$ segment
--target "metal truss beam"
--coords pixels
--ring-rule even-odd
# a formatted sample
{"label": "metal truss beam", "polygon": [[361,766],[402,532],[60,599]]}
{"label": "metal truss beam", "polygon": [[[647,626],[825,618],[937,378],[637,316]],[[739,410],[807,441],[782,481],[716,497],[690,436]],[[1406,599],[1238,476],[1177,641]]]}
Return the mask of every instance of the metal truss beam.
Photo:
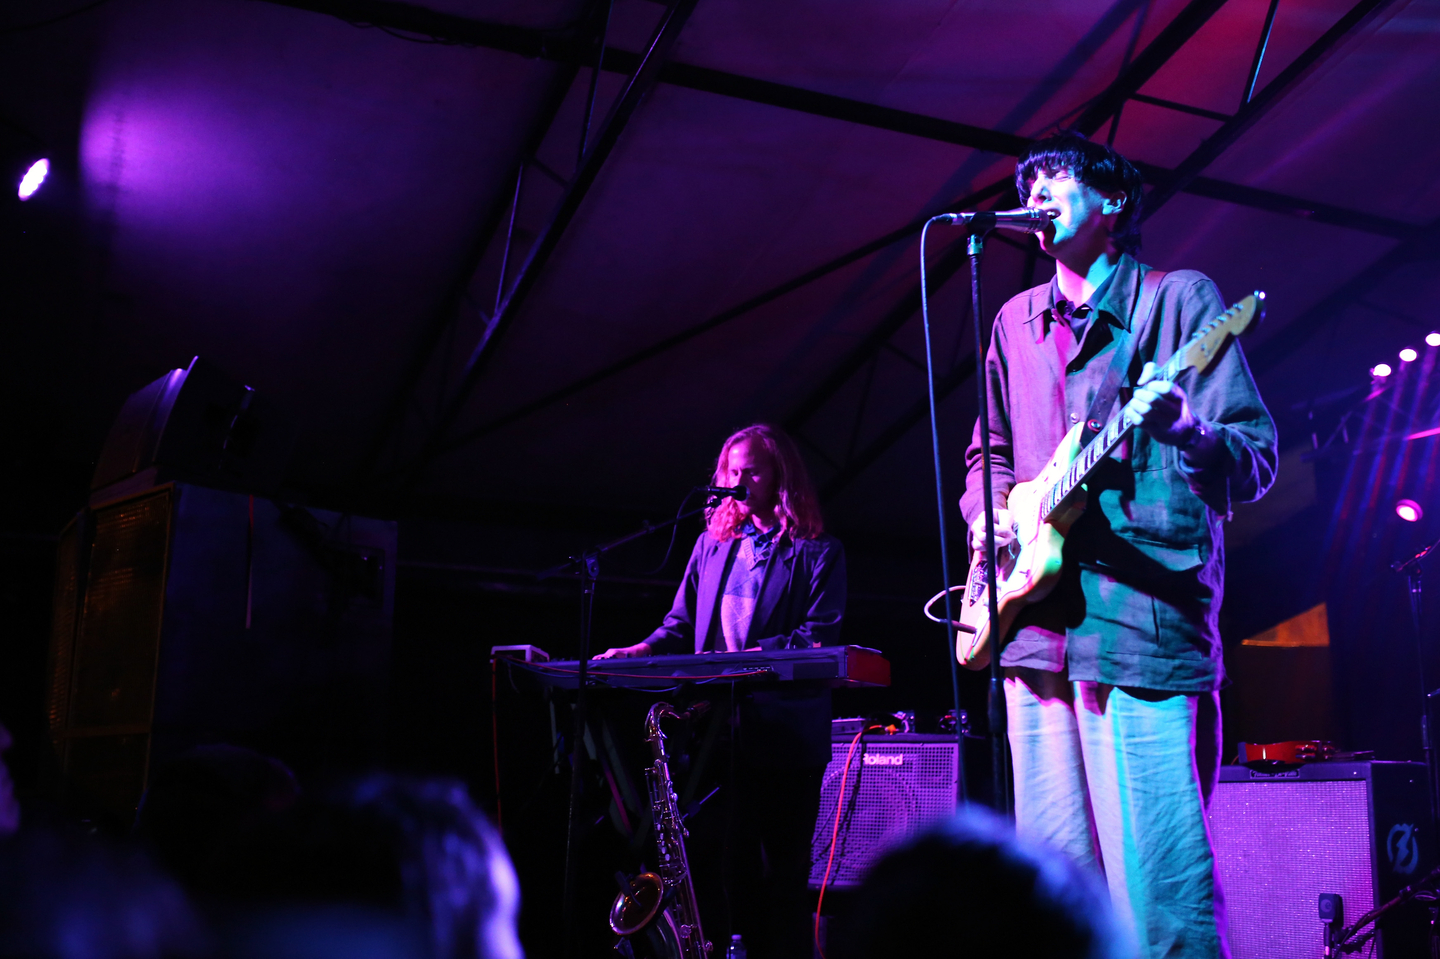
{"label": "metal truss beam", "polygon": [[[1174,171],[1137,163],[1146,179],[1157,186],[1147,200],[1147,217],[1179,192],[1388,237],[1409,237],[1413,224],[1204,177],[1198,175],[1323,60],[1338,42],[1368,21],[1392,0],[1363,0],[1293,64],[1246,104]],[[659,82],[1003,155],[1018,156],[1031,142],[1025,137],[687,64],[664,63],[658,72]],[[488,23],[387,0],[267,0],[273,3],[328,14],[360,25],[380,25],[449,41],[577,66],[587,61],[585,39],[574,29],[545,31]],[[446,452],[559,402],[920,230],[919,220],[651,346],[490,421],[454,440],[427,443],[426,457]],[[1093,136],[1207,21],[1225,0],[1192,0],[1079,117],[1074,128]],[[806,401],[802,402],[787,422],[798,423],[809,417],[884,345],[902,307],[918,305],[918,291],[911,291],[862,346],[853,351]],[[634,53],[607,47],[604,52],[604,70],[636,74],[643,57]],[[878,439],[859,454],[872,462],[883,452]],[[952,375],[968,375],[957,365]],[[1002,183],[987,188],[1000,193]]]}
{"label": "metal truss beam", "polygon": [[[442,451],[449,451],[481,438],[564,400],[648,360],[657,357],[725,324],[862,259],[888,246],[918,233],[924,224],[924,219],[915,221],[854,249],[679,332],[640,349],[594,372],[488,421],[447,442]],[[993,193],[981,191],[953,205],[957,211],[967,202],[978,202]]]}
{"label": "metal truss beam", "polygon": [[[1414,231],[1414,224],[1382,216],[1196,175],[1185,185],[1183,193],[1309,221],[1396,239],[1408,237]],[[1173,175],[1172,171],[1139,161],[1135,165],[1147,182],[1160,184]],[[1154,208],[1152,199],[1147,195],[1147,210]]]}
{"label": "metal truss beam", "polygon": [[1338,47],[1343,40],[1368,23],[1395,0],[1361,0],[1257,94],[1242,105],[1235,115],[1208,138],[1147,195],[1144,216],[1149,217],[1177,193],[1183,190],[1205,169],[1271,110]]}
{"label": "metal truss beam", "polygon": [[644,54],[639,59],[626,85],[612,105],[608,115],[530,249],[499,306],[485,328],[465,364],[455,390],[447,400],[401,480],[401,493],[411,488],[442,449],[447,432],[459,416],[499,342],[511,326],[551,256],[632,117],[659,80],[661,66],[668,58],[698,0],[672,0],[659,22]]}
{"label": "metal truss beam", "polygon": [[[401,383],[374,432],[370,444],[363,454],[352,487],[357,494],[372,479],[390,443],[398,441],[413,401],[439,346],[447,331],[455,322],[475,273],[505,219],[512,193],[507,188],[498,196],[476,232],[463,262],[428,322],[403,376]],[[523,146],[520,167],[539,149],[577,76],[579,67],[570,66],[559,70],[552,81]]]}
{"label": "metal truss beam", "polygon": [[[1031,140],[837,97],[678,64],[668,64],[661,78],[695,89],[937,139],[959,145],[1019,156]],[[446,443],[443,452],[458,448],[563,401],[637,365],[654,358],[786,294],[919,231],[924,220],[918,220],[686,329],[641,349],[609,365],[490,420]],[[1194,177],[1185,189],[1190,194],[1324,223],[1394,237],[1407,235],[1412,226],[1403,222],[1204,177]],[[1224,0],[1195,0],[1170,23],[1077,121],[1076,128],[1092,136],[1110,118],[1097,104],[1123,105],[1130,91],[1138,90],[1209,18]],[[918,309],[918,288],[907,295],[786,419],[795,430],[846,383]],[[967,208],[1005,191],[1008,177],[952,204],[954,209]],[[942,258],[930,271],[938,282],[945,282],[965,261]],[[1137,165],[1150,183],[1163,182],[1173,171],[1143,162]],[[607,53],[607,63],[618,63],[628,54]]]}
{"label": "metal truss beam", "polygon": [[[1386,236],[1409,236],[1415,231],[1412,225],[1309,202],[1233,184],[1200,178],[1198,174],[1271,109],[1325,58],[1343,38],[1362,26],[1392,0],[1362,0],[1258,94],[1248,101],[1173,172],[1147,165],[1141,174],[1159,186],[1146,197],[1145,217],[1151,215],[1178,192],[1199,184],[1194,192],[1217,199],[1224,199],[1321,222],[1358,226]],[[1224,0],[1197,0],[1186,7],[1077,120],[1076,129],[1092,136],[1216,11]],[[824,487],[826,498],[834,495],[896,442],[923,417],[928,406],[922,402],[908,409],[865,449],[863,463],[846,463]],[[838,383],[833,375],[800,406],[788,424],[797,430],[870,356],[859,349],[848,358],[849,370]],[[894,325],[895,314],[909,306],[905,320],[918,308],[918,288],[910,293],[884,323],[897,331],[904,321]],[[955,368],[946,378],[946,395],[959,383],[949,383],[957,372],[963,379],[975,370],[973,354],[968,368]],[[963,265],[965,259],[957,256],[948,273],[933,270],[938,286]],[[1267,38],[1272,18],[1268,15],[1265,30]],[[867,345],[873,352],[884,343]],[[953,248],[941,261],[952,259]],[[942,397],[937,383],[937,401]]]}
{"label": "metal truss beam", "polygon": [[[1074,128],[1090,137],[1120,111],[1127,99],[1155,74],[1223,4],[1225,0],[1192,0],[1086,109],[1077,120]],[[919,310],[920,292],[918,281],[868,338],[853,351],[791,414],[786,425],[795,433],[812,416]],[[867,446],[854,463],[848,462],[823,486],[826,499],[835,495],[902,437],[928,413],[928,397],[914,404]],[[928,271],[935,289],[942,285],[969,262],[963,244],[955,243]],[[968,364],[958,364],[936,387],[937,403],[974,372],[976,359],[972,354]]]}
{"label": "metal truss beam", "polygon": [[[668,62],[660,71],[661,83],[1008,156],[1019,156],[1032,141],[1027,137],[702,67]],[[326,14],[361,25],[381,25],[446,41],[575,65],[588,65],[590,53],[574,30],[544,31],[502,25],[434,12],[413,5],[385,0],[266,0],[271,3]],[[1144,84],[1215,11],[1224,0],[1194,0],[1142,51],[1118,79],[1095,99],[1075,123],[1075,128],[1092,136],[1128,98]],[[1181,192],[1306,218],[1317,205],[1260,190],[1194,177]],[[1383,219],[1331,206],[1332,224],[1368,232]],[[607,71],[633,73],[641,55],[607,46],[602,67]],[[1175,172],[1149,165],[1147,176],[1156,184]]]}
{"label": "metal truss beam", "polygon": [[1224,4],[1225,0],[1191,0],[1161,31],[1130,64],[1117,79],[1089,105],[1076,121],[1075,128],[1091,136],[1121,110],[1125,102],[1129,99],[1164,66]]}

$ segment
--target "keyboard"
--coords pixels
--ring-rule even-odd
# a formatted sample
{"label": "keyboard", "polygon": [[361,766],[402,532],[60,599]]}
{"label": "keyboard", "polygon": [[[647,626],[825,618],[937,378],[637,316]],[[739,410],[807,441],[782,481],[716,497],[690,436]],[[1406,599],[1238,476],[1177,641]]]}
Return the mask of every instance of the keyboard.
{"label": "keyboard", "polygon": [[[773,651],[751,650],[739,652],[669,655],[591,660],[586,671],[590,685],[647,689],[667,689],[683,683],[800,682],[836,688],[890,686],[890,664],[878,650],[857,646],[833,646]],[[578,661],[529,662],[507,658],[513,667],[532,674],[545,684],[571,689],[578,687]]]}

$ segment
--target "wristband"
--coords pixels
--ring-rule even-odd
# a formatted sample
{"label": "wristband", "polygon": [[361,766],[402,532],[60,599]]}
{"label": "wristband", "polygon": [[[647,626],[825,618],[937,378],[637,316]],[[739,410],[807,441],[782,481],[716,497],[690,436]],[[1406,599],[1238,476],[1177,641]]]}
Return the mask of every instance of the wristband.
{"label": "wristband", "polygon": [[1178,445],[1178,449],[1183,452],[1190,452],[1197,446],[1213,435],[1203,422],[1196,419],[1188,433],[1187,437]]}

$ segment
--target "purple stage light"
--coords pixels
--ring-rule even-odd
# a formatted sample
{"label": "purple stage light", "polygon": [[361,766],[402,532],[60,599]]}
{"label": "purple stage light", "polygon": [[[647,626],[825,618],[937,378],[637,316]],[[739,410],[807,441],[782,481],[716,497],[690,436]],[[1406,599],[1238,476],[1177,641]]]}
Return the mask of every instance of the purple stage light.
{"label": "purple stage light", "polygon": [[49,168],[49,160],[43,158],[34,162],[27,170],[19,185],[18,196],[21,201],[27,200],[36,193],[46,178]]}
{"label": "purple stage light", "polygon": [[1412,362],[1417,359],[1418,355],[1416,350],[1407,347],[1401,350],[1399,354],[1399,357],[1402,362]]}
{"label": "purple stage light", "polygon": [[1440,332],[1430,332],[1425,339],[1426,344],[1433,347],[1440,346]]}
{"label": "purple stage light", "polygon": [[1401,499],[1396,504],[1396,513],[1403,520],[1409,522],[1418,522],[1423,516],[1423,511],[1419,504],[1413,500],[1407,499]]}
{"label": "purple stage light", "polygon": [[1384,378],[1389,376],[1393,371],[1389,364],[1381,363],[1371,368],[1372,375],[1378,378]]}

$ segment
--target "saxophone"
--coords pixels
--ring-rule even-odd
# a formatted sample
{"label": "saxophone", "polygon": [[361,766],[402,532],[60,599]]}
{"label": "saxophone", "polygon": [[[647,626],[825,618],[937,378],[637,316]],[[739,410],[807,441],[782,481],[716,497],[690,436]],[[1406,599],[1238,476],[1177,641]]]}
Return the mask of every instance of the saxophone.
{"label": "saxophone", "polygon": [[[653,704],[646,717],[646,734],[655,760],[645,771],[659,856],[657,872],[643,872],[629,881],[617,873],[622,889],[611,908],[609,922],[613,931],[623,938],[645,931],[655,952],[681,959],[708,959],[713,945],[704,936],[693,888],[684,841],[688,833],[683,822],[670,775],[661,720],[668,718],[687,720],[707,710],[709,703],[702,702],[681,713],[664,702]],[[621,948],[622,955],[632,950]]]}

